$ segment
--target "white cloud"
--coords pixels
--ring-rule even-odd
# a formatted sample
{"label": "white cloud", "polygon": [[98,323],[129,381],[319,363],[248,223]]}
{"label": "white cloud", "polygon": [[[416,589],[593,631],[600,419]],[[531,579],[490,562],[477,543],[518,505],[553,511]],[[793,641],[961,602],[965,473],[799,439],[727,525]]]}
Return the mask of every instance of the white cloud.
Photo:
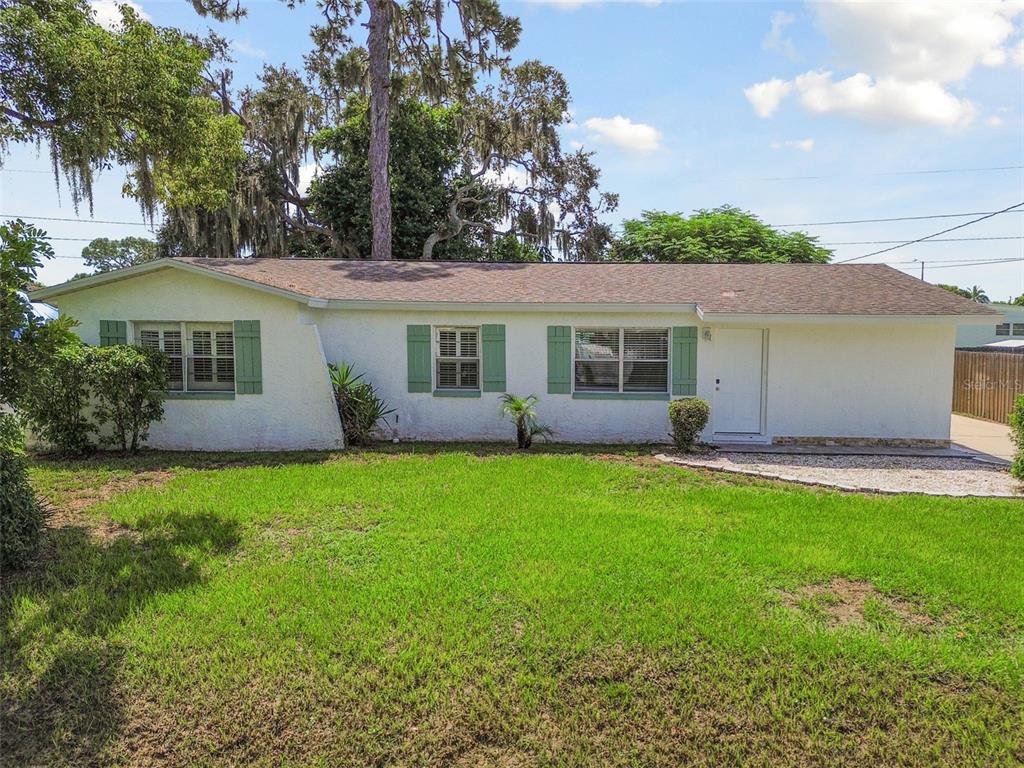
{"label": "white cloud", "polygon": [[650,125],[634,122],[630,119],[619,115],[609,118],[596,117],[587,119],[583,124],[590,132],[593,140],[600,142],[608,143],[629,151],[641,153],[653,152],[660,148],[661,133]]}
{"label": "white cloud", "polygon": [[263,60],[267,59],[267,53],[264,49],[257,47],[246,41],[238,40],[231,41],[231,48],[234,52],[247,57]]}
{"label": "white cloud", "polygon": [[803,108],[814,114],[839,114],[879,124],[919,123],[951,128],[963,127],[971,122],[976,114],[976,108],[969,100],[957,98],[935,81],[903,81],[892,78],[883,78],[876,81],[867,74],[860,73],[835,82],[831,72],[809,72],[795,78],[794,84]]}
{"label": "white cloud", "polygon": [[774,79],[756,84],[744,90],[744,94],[758,116],[764,118],[770,117],[778,108],[783,98],[792,91],[792,83],[774,77]]}
{"label": "white cloud", "polygon": [[916,0],[912,2],[862,2],[858,0],[830,0],[816,2],[814,6],[818,25],[833,42],[839,64],[876,74],[905,80],[960,81],[977,65],[998,66],[1006,61],[1005,47],[1014,30],[1013,19],[1024,10],[1024,3],[987,0]]}
{"label": "white cloud", "polygon": [[989,117],[985,120],[985,124],[989,127],[996,128],[1000,127],[1005,123],[1001,117],[993,115]]}
{"label": "white cloud", "polygon": [[[1014,41],[1014,21],[1024,10],[1022,0],[921,0],[887,3],[854,0],[817,0],[813,4],[818,26],[832,41],[836,62],[854,73],[836,80],[831,71],[811,70],[791,80],[774,79],[753,85],[743,91],[758,116],[770,117],[789,93],[798,93],[800,105],[811,114],[837,114],[879,124],[921,124],[960,129],[973,121],[978,111],[969,99],[952,90],[978,66],[997,67],[1024,55],[1021,43]],[[782,30],[787,22],[775,15],[764,48],[782,40]]]}
{"label": "white cloud", "polygon": [[795,21],[795,15],[782,11],[777,11],[772,16],[770,30],[761,43],[762,49],[779,51],[791,59],[797,58],[796,50],[791,39],[783,36],[785,28]]}
{"label": "white cloud", "polygon": [[784,149],[795,149],[810,153],[813,150],[815,142],[813,138],[806,138],[799,140],[788,140],[780,142],[772,142],[770,146],[775,150]]}
{"label": "white cloud", "polygon": [[572,149],[579,149],[583,148],[584,144],[580,141],[575,139],[571,139],[569,143]]}
{"label": "white cloud", "polygon": [[150,18],[137,3],[132,0],[92,0],[89,4],[94,14],[96,23],[109,31],[114,31],[121,27],[122,21],[121,5],[130,7],[141,19],[149,22]]}

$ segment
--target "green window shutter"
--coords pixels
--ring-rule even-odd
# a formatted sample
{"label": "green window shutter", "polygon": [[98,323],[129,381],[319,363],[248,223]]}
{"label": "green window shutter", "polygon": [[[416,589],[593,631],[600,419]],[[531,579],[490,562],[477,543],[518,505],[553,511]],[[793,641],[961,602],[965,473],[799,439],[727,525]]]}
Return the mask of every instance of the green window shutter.
{"label": "green window shutter", "polygon": [[548,394],[569,394],[571,390],[571,380],[572,354],[571,350],[572,334],[570,326],[548,326],[548,339],[547,343],[548,361]]}
{"label": "green window shutter", "polygon": [[485,324],[481,326],[483,378],[482,391],[487,392],[506,392],[506,363],[505,324]]}
{"label": "green window shutter", "polygon": [[235,320],[233,330],[235,365],[235,371],[236,393],[240,395],[245,394],[262,394],[262,372],[260,320]]}
{"label": "green window shutter", "polygon": [[127,344],[127,325],[126,321],[118,320],[100,320],[100,346],[122,345]]}
{"label": "green window shutter", "polygon": [[407,325],[407,375],[409,392],[430,392],[432,379],[431,374],[431,327],[427,325]]}
{"label": "green window shutter", "polygon": [[672,332],[672,394],[683,396],[696,396],[697,346],[697,327],[690,327],[673,327]]}

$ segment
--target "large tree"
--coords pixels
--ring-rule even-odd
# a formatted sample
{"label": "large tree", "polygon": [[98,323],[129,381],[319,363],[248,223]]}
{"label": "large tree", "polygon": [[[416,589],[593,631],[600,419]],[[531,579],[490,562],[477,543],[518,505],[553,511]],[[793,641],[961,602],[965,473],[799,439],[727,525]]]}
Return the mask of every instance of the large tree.
{"label": "large tree", "polygon": [[831,251],[817,244],[817,238],[798,232],[783,232],[770,227],[753,214],[731,206],[723,206],[713,209],[702,209],[689,216],[683,214],[651,211],[644,212],[641,218],[624,221],[624,233],[613,243],[609,256],[611,260],[696,263],[759,262],[827,262],[832,255]]}
{"label": "large tree", "polygon": [[[598,215],[615,207],[616,197],[596,191],[598,174],[587,153],[562,154],[557,129],[567,113],[568,91],[558,72],[532,61],[510,70],[498,85],[483,90],[467,104],[436,108],[411,98],[398,100],[393,111],[390,146],[393,170],[391,184],[396,216],[392,229],[397,258],[490,258],[499,252],[507,258],[551,257],[554,248],[565,258],[585,258],[608,240],[608,228],[599,222]],[[315,142],[325,157],[334,160],[314,184],[311,196],[313,214],[340,239],[344,255],[357,257],[370,251],[372,216],[368,193],[373,182],[367,151],[372,127],[366,101],[355,98],[349,102],[344,123],[320,134]],[[521,244],[521,249],[511,249],[513,240]]]}
{"label": "large tree", "polygon": [[81,254],[86,266],[98,272],[105,272],[132,266],[156,259],[158,255],[158,244],[152,240],[136,237],[127,237],[120,239],[96,238],[84,247]]}
{"label": "large tree", "polygon": [[44,259],[52,258],[53,252],[44,231],[17,219],[0,224],[0,403],[18,407],[28,384],[55,351],[70,340],[74,321],[66,317],[47,322],[35,315],[25,292],[35,283],[36,273]]}
{"label": "large tree", "polygon": [[[371,179],[371,202],[373,233],[371,254],[374,259],[392,259],[391,199],[389,150],[390,108],[395,80],[401,78],[405,86],[438,104],[463,99],[474,87],[478,74],[508,65],[508,52],[519,42],[520,20],[503,15],[496,0],[367,0],[368,17],[366,42],[367,84],[369,93],[370,135],[368,154]],[[314,57],[314,70],[328,90],[350,87],[347,70],[339,82],[336,52],[347,52],[363,6],[358,0],[324,0],[320,3],[328,23],[314,30],[314,38],[319,44],[319,57]]]}
{"label": "large tree", "polygon": [[118,163],[128,170],[124,191],[138,199],[144,211],[151,216],[159,203],[216,207],[224,204],[241,158],[241,127],[234,117],[222,114],[201,74],[210,52],[176,30],[154,27],[123,5],[121,24],[111,31],[98,25],[89,4],[84,0],[0,0],[0,159],[17,143],[48,145],[55,173],[67,180],[75,204],[87,199],[91,207],[93,178],[97,171]]}

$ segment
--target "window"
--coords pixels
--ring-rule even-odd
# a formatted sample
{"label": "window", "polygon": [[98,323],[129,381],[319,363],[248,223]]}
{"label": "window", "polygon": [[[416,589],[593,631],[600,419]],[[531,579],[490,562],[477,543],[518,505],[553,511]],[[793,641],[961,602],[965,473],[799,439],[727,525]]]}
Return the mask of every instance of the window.
{"label": "window", "polygon": [[574,357],[574,383],[576,392],[668,392],[668,329],[577,328],[575,332]]}
{"label": "window", "polygon": [[162,350],[169,358],[169,391],[235,391],[233,330],[231,324],[217,324],[165,323],[161,324],[136,324],[137,340],[141,346]]}
{"label": "window", "polygon": [[1012,323],[1012,336],[1024,336],[1024,323]]}
{"label": "window", "polygon": [[1003,323],[996,325],[995,335],[1000,336],[1010,336],[1010,323]]}
{"label": "window", "polygon": [[453,389],[476,390],[480,388],[479,332],[478,328],[439,328],[437,332],[436,385],[437,389]]}
{"label": "window", "polygon": [[182,333],[180,324],[169,325],[151,326],[140,327],[138,341],[141,346],[162,351],[168,358],[168,389],[174,391],[182,391],[184,387],[184,373],[182,350]]}

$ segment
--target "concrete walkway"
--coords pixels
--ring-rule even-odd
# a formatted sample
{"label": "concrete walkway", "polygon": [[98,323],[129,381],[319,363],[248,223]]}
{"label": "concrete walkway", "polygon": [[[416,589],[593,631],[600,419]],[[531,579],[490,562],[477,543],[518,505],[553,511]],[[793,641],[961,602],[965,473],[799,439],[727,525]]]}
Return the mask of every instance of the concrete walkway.
{"label": "concrete walkway", "polygon": [[951,441],[955,444],[988,456],[1007,461],[1011,461],[1015,450],[1010,437],[1010,429],[1006,425],[960,415],[954,413],[951,418]]}

